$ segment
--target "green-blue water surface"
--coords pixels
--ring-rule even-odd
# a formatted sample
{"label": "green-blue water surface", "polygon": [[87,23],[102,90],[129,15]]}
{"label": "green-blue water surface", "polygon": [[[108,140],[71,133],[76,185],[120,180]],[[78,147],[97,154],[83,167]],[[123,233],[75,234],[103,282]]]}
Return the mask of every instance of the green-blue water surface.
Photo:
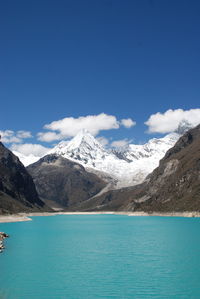
{"label": "green-blue water surface", "polygon": [[11,236],[6,242],[6,249],[0,256],[0,298],[13,299],[51,298],[58,299],[63,298],[72,299],[121,298],[200,298],[200,218],[152,217],[131,217],[120,215],[60,215],[49,217],[33,217],[33,221],[28,222],[0,224],[0,231],[4,231]]}

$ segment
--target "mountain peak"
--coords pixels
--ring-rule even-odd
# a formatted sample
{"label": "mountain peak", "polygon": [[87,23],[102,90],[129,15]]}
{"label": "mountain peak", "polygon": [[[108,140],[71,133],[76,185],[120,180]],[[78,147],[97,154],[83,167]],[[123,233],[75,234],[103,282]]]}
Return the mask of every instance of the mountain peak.
{"label": "mountain peak", "polygon": [[97,159],[100,160],[105,156],[106,152],[102,145],[94,138],[90,132],[85,129],[82,129],[72,140],[68,141],[62,141],[53,149],[48,153],[60,155],[64,157],[80,163],[82,162],[85,165],[89,166],[90,162],[93,163],[93,161]]}
{"label": "mountain peak", "polygon": [[83,148],[87,148],[90,150],[95,149],[93,148],[98,148],[103,149],[102,146],[94,137],[88,130],[84,129],[83,129],[71,140],[70,140],[67,146],[68,150],[78,149]]}

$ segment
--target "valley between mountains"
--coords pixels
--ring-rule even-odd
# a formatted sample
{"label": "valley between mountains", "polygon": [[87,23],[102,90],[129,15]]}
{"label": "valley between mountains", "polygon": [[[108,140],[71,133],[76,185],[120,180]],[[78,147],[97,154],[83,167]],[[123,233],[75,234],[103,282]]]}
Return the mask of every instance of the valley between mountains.
{"label": "valley between mountains", "polygon": [[[24,212],[83,211],[135,211],[151,213],[156,212],[175,212],[200,211],[200,126],[191,129],[185,124],[181,124],[177,131],[159,139],[154,138],[144,145],[138,145],[130,144],[126,147],[119,150],[106,149],[87,131],[83,130],[70,141],[62,141],[45,156],[40,159],[36,157],[24,157],[20,156],[21,162],[17,156],[17,152],[13,153],[0,142],[0,214],[4,214]],[[26,161],[26,167],[21,163]]]}

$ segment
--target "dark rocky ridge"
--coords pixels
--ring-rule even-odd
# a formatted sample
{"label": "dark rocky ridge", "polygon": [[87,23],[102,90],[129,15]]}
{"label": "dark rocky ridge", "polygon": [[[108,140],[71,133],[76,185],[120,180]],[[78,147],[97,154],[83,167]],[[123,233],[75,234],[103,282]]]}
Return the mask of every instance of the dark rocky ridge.
{"label": "dark rocky ridge", "polygon": [[34,164],[28,166],[27,169],[33,178],[39,195],[41,199],[52,207],[65,208],[63,209],[69,208],[78,204],[97,194],[100,190],[106,186],[106,182],[105,182],[96,175],[85,171],[84,167],[77,163],[71,161],[63,157],[52,154],[53,155],[48,155],[42,158]]}
{"label": "dark rocky ridge", "polygon": [[87,201],[76,207],[77,210],[88,211],[96,210],[135,211],[156,212],[173,212],[196,211],[200,211],[200,125],[195,128],[188,131],[180,138],[173,148],[168,151],[165,156],[160,162],[159,167],[157,168],[149,175],[144,183],[136,186],[108,192],[99,197]]}
{"label": "dark rocky ridge", "polygon": [[0,214],[11,213],[23,212],[28,211],[34,211],[43,210],[45,204],[39,199],[33,180],[29,174],[26,169],[16,156],[9,150],[0,142]]}

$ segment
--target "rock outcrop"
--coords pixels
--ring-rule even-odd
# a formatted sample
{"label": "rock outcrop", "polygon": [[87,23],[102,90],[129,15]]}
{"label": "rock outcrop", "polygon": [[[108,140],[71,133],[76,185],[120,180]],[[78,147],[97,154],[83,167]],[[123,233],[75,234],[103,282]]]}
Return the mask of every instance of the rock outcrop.
{"label": "rock outcrop", "polygon": [[6,233],[2,232],[0,232],[0,254],[2,252],[5,247],[3,242],[5,238],[8,238],[9,237]]}

